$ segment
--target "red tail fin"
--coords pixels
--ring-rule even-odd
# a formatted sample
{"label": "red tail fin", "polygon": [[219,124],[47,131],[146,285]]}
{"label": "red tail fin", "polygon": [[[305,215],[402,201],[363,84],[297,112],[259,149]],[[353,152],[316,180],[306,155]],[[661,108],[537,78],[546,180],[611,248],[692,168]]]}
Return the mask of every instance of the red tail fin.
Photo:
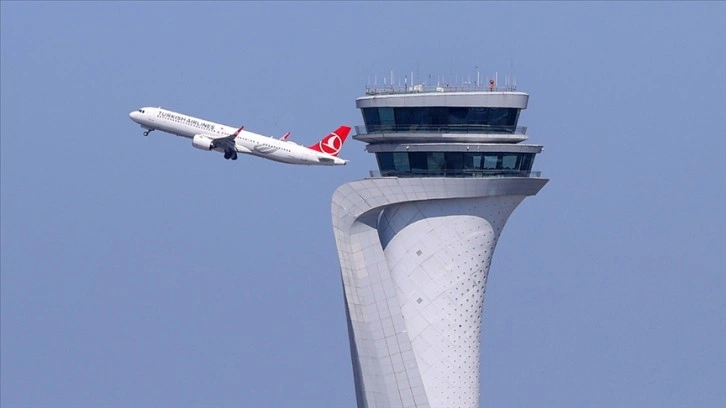
{"label": "red tail fin", "polygon": [[325,153],[333,156],[337,156],[343,145],[351,129],[349,126],[340,126],[339,128],[329,134],[317,143],[308,147],[312,150]]}

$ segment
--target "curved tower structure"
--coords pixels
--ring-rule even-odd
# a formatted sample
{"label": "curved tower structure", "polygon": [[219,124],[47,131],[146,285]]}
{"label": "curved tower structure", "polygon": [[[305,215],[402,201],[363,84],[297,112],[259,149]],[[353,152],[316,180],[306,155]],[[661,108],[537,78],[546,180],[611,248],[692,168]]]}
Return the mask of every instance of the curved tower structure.
{"label": "curved tower structure", "polygon": [[332,210],[334,232],[340,261],[358,407],[430,407],[434,408],[479,407],[480,339],[484,295],[491,259],[500,233],[511,213],[525,197],[536,194],[548,181],[531,170],[536,154],[542,151],[542,145],[526,144],[526,128],[517,127],[520,112],[527,107],[528,94],[511,89],[449,88],[416,86],[403,89],[370,90],[356,101],[366,126],[357,128],[354,138],[367,144],[367,151],[375,154],[379,168],[368,178],[340,186],[333,195]]}

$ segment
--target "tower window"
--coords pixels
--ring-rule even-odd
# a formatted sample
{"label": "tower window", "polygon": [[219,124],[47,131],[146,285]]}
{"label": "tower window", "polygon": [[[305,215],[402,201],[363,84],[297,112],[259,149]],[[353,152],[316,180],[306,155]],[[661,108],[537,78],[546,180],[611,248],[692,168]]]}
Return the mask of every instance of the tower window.
{"label": "tower window", "polygon": [[451,132],[468,133],[475,132],[498,133],[515,133],[519,113],[519,109],[515,108],[461,107],[381,107],[379,108],[363,108],[362,112],[367,131],[371,133],[384,131],[405,132]]}
{"label": "tower window", "polygon": [[462,152],[381,152],[376,154],[381,175],[386,176],[411,177],[458,177],[529,176],[534,158],[534,153]]}

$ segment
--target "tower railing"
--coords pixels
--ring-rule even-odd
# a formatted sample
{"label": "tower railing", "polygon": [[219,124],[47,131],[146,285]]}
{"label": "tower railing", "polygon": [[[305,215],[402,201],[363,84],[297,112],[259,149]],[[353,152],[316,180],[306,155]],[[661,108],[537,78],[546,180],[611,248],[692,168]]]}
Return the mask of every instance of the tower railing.
{"label": "tower railing", "polygon": [[382,95],[401,94],[424,93],[439,93],[462,92],[516,92],[516,86],[508,85],[501,87],[491,86],[490,84],[482,82],[483,83],[472,83],[454,86],[446,84],[440,85],[427,85],[423,84],[415,85],[397,85],[392,86],[390,85],[381,87],[373,86],[366,86],[365,95]]}
{"label": "tower railing", "polygon": [[537,178],[541,177],[541,171],[507,170],[509,169],[456,169],[448,170],[443,169],[439,170],[411,170],[407,171],[401,170],[369,170],[369,178],[390,177],[408,178],[415,177],[435,177],[458,178],[480,178],[503,177],[532,177]]}

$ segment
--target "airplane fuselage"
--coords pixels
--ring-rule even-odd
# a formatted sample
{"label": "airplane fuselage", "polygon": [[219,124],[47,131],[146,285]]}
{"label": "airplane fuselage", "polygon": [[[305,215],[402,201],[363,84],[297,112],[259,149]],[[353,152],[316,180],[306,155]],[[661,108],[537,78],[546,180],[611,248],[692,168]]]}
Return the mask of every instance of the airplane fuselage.
{"label": "airplane fuselage", "polygon": [[[233,146],[234,152],[242,153],[290,164],[313,165],[345,165],[347,161],[330,154],[313,150],[290,141],[262,135],[248,131],[175,112],[159,108],[145,107],[130,113],[130,118],[149,131],[156,130],[191,139],[193,146],[205,150],[213,150],[226,153]],[[215,146],[214,141],[226,138],[227,146]],[[232,139],[233,134],[237,135]]]}

